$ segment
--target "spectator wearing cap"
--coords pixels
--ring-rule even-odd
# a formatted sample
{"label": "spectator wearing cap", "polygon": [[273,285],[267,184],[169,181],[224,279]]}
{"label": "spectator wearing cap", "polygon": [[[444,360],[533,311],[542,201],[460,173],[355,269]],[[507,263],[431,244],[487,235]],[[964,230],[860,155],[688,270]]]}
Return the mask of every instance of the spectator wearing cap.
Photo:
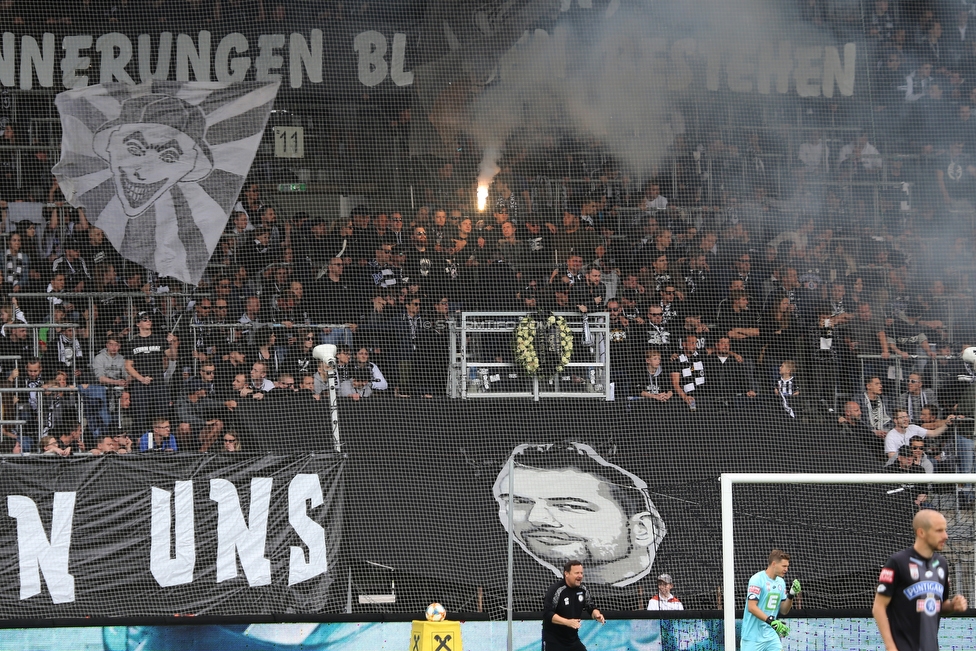
{"label": "spectator wearing cap", "polygon": [[340,396],[356,401],[368,398],[372,395],[373,391],[374,377],[370,368],[363,366],[352,366],[349,374],[349,378],[343,381],[339,386],[339,392]]}
{"label": "spectator wearing cap", "polygon": [[339,228],[335,228],[334,232],[330,232],[330,226],[334,223],[322,215],[313,215],[306,221],[306,225],[301,229],[296,237],[296,245],[295,258],[297,270],[301,278],[306,282],[315,278],[321,271],[326,269],[330,258],[343,251],[344,238],[340,236],[337,243],[335,235],[339,232]]}
{"label": "spectator wearing cap", "polygon": [[[897,450],[896,455],[885,468],[886,472],[906,474],[925,474],[926,470],[917,461],[910,444],[900,445]],[[911,483],[903,485],[901,491],[893,490],[888,493],[897,495],[904,493],[910,495],[913,505],[917,508],[928,508],[928,485]]]}
{"label": "spectator wearing cap", "polygon": [[187,385],[194,380],[199,381],[200,385],[206,392],[206,397],[216,401],[219,395],[219,391],[216,380],[216,366],[214,362],[203,362],[200,365],[197,377],[187,381]]}
{"label": "spectator wearing cap", "polygon": [[81,255],[81,249],[74,237],[68,237],[65,242],[63,248],[64,254],[53,261],[52,274],[64,274],[66,291],[80,292],[85,290],[85,280],[92,280],[87,265]]}
{"label": "spectator wearing cap", "polygon": [[128,345],[125,355],[125,370],[133,381],[129,386],[132,396],[133,415],[137,429],[141,430],[147,428],[152,419],[168,415],[169,399],[164,379],[164,372],[170,360],[175,360],[178,355],[179,339],[171,333],[164,335],[153,332],[152,314],[143,310],[136,317],[137,332]]}
{"label": "spectator wearing cap", "polygon": [[658,593],[652,596],[648,603],[647,610],[653,611],[680,610],[684,610],[683,605],[678,598],[671,593],[674,584],[671,575],[665,573],[658,576],[657,579]]}
{"label": "spectator wearing cap", "polygon": [[[925,440],[921,437],[917,436],[913,436],[907,445],[913,458],[913,464],[919,467],[926,473],[935,473],[935,468],[933,463],[926,453],[926,447]],[[891,457],[884,466],[888,467],[893,466],[897,461],[897,457]],[[900,457],[905,446],[901,446],[898,453]]]}

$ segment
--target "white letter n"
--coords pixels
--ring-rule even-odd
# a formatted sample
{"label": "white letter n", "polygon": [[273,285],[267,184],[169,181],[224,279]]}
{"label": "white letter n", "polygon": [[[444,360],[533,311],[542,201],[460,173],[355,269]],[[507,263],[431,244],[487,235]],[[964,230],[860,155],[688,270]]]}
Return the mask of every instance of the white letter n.
{"label": "white letter n", "polygon": [[211,479],[210,498],[218,503],[218,515],[217,534],[218,538],[217,559],[217,583],[237,577],[237,555],[250,586],[270,585],[271,581],[270,561],[264,556],[271,491],[273,479],[260,477],[251,479],[251,495],[248,521],[250,526],[244,521],[237,490],[232,483],[224,479]]}
{"label": "white letter n", "polygon": [[26,496],[8,494],[7,505],[9,515],[17,520],[20,582],[20,600],[27,599],[41,592],[39,568],[43,575],[54,604],[75,601],[74,578],[68,571],[72,523],[76,492],[59,492],[54,494],[50,542],[45,532],[35,502]]}

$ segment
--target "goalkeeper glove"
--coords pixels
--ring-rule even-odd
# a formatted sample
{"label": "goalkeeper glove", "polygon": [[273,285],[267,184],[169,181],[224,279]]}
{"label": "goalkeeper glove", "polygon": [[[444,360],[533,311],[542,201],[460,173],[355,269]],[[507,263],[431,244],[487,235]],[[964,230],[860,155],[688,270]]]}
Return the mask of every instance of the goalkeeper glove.
{"label": "goalkeeper glove", "polygon": [[790,630],[788,626],[785,622],[775,619],[772,615],[766,618],[766,623],[781,637],[785,637],[789,635]]}
{"label": "goalkeeper glove", "polygon": [[801,592],[801,585],[799,580],[795,579],[792,583],[789,592],[790,599]]}

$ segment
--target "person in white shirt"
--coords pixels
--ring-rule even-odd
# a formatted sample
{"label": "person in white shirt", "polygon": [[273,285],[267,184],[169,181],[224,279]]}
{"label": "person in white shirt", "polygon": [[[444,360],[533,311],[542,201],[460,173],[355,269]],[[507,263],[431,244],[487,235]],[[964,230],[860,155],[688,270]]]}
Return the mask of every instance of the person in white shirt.
{"label": "person in white shirt", "polygon": [[840,150],[838,158],[838,167],[842,166],[850,157],[852,166],[860,163],[863,167],[864,171],[875,171],[881,169],[883,162],[880,153],[876,147],[869,143],[866,135],[859,135],[854,141],[846,145]]}
{"label": "person in white shirt", "polygon": [[828,145],[823,141],[822,134],[818,131],[811,131],[806,141],[800,145],[798,156],[799,160],[811,171],[825,171],[829,166],[830,150]]}
{"label": "person in white shirt", "polygon": [[671,576],[665,573],[657,577],[658,593],[652,596],[648,604],[647,609],[653,611],[676,610],[683,610],[683,605],[678,598],[671,593],[673,586],[673,580]]}
{"label": "person in white shirt", "polygon": [[907,411],[903,409],[896,409],[893,421],[895,426],[886,434],[884,446],[887,458],[895,456],[899,448],[903,445],[908,445],[911,438],[917,436],[922,438],[931,437],[937,437],[944,432],[957,416],[953,414],[948,416],[945,423],[937,429],[929,430],[911,423]]}
{"label": "person in white shirt", "polygon": [[648,211],[653,210],[663,210],[667,208],[668,204],[667,198],[660,194],[660,187],[658,183],[650,183],[645,194],[644,210]]}
{"label": "person in white shirt", "polygon": [[931,75],[933,66],[931,62],[927,61],[921,64],[918,68],[905,78],[905,83],[897,89],[905,92],[904,100],[908,102],[915,102],[925,97],[928,88],[934,81]]}

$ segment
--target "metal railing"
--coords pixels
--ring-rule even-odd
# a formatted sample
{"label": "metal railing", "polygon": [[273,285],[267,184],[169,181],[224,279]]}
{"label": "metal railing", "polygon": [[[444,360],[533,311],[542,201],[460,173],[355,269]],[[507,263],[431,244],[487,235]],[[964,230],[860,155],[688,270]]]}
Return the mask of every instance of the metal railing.
{"label": "metal railing", "polygon": [[[56,387],[25,387],[0,387],[0,394],[36,394],[36,412],[31,419],[24,418],[10,419],[4,418],[0,423],[4,426],[13,425],[20,429],[19,436],[23,442],[24,435],[23,427],[28,424],[35,418],[37,422],[37,437],[35,442],[39,444],[41,438],[47,434],[46,427],[47,410],[45,408],[45,394],[50,393],[74,393],[76,397],[77,421],[82,424],[83,430],[86,424],[84,416],[84,405],[78,386]],[[15,407],[15,411],[34,410],[29,404],[29,397],[26,409],[22,406]],[[57,423],[53,423],[51,429],[57,426]]]}
{"label": "metal railing", "polygon": [[[570,361],[566,366],[566,371],[575,378],[568,383],[557,374],[549,379],[531,375],[528,389],[521,390],[491,390],[492,375],[515,373],[524,384],[524,371],[513,361],[482,360],[480,354],[486,347],[487,335],[501,335],[507,339],[501,345],[511,348],[511,340],[520,320],[532,312],[520,311],[516,312],[461,312],[460,321],[450,321],[451,360],[448,384],[451,399],[530,398],[535,401],[545,398],[587,398],[610,400],[609,313],[603,312],[584,315],[579,312],[553,312],[554,315],[564,317],[574,335],[574,358],[591,357],[584,361]],[[586,347],[580,342],[585,329],[584,318],[588,321],[588,327],[593,343]],[[468,384],[480,387],[477,391]]]}
{"label": "metal railing", "polygon": [[[17,299],[45,299],[56,298],[64,302],[73,303],[73,299],[81,299],[86,301],[87,310],[75,308],[79,315],[83,315],[87,311],[86,321],[85,325],[90,333],[94,332],[96,300],[106,298],[126,300],[126,327],[128,331],[128,340],[133,337],[135,330],[134,316],[136,312],[133,308],[134,299],[140,298],[146,301],[156,300],[160,301],[170,298],[196,298],[198,295],[179,292],[170,292],[158,294],[139,292],[25,292],[16,294]],[[166,329],[173,325],[179,317],[185,311],[182,306],[178,309],[163,313],[167,320]],[[93,361],[96,354],[94,337],[88,336],[88,346],[89,364]],[[53,322],[54,318],[55,303],[48,300],[48,319]],[[42,324],[42,327],[58,327],[58,324]],[[81,327],[77,322],[69,326],[62,327]]]}
{"label": "metal railing", "polygon": [[[908,379],[908,376],[912,373],[918,372],[924,376],[927,372],[931,375],[930,382],[923,382],[923,386],[938,391],[938,359],[947,359],[947,356],[937,355],[933,357],[912,354],[905,358],[895,353],[891,353],[886,359],[880,354],[857,354],[860,371],[860,380],[859,390],[864,387],[868,378],[865,371],[865,361],[879,361],[887,364],[882,382],[889,380],[900,384]],[[915,370],[917,359],[924,358],[928,360],[923,370],[919,371]]]}

